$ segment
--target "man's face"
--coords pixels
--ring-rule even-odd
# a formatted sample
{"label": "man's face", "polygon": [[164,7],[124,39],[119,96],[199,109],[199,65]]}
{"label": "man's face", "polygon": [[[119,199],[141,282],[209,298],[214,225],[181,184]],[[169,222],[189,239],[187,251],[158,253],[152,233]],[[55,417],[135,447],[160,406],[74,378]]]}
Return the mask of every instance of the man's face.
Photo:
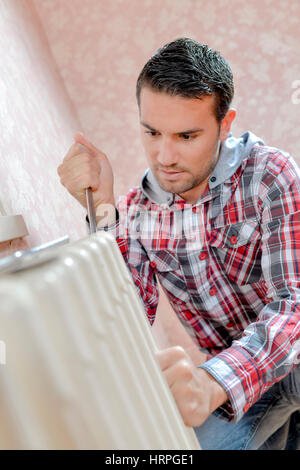
{"label": "man's face", "polygon": [[148,163],[160,186],[166,191],[178,194],[187,201],[193,203],[197,201],[205,188],[209,178],[218,160],[219,155],[220,141],[227,139],[228,132],[224,132],[218,123],[213,111],[214,96],[203,96],[202,99],[186,98],[179,96],[172,96],[162,92],[154,91],[147,87],[142,87],[140,101],[140,122],[142,142],[144,146]]}

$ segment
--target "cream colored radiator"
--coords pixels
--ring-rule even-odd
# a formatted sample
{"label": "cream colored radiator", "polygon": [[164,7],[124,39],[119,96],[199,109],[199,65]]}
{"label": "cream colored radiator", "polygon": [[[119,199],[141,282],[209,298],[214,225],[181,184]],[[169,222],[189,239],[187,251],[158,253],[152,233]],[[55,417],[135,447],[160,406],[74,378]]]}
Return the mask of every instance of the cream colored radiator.
{"label": "cream colored radiator", "polygon": [[193,429],[185,426],[153,353],[156,347],[151,333],[151,329],[127,267],[115,241],[109,234],[100,232],[76,242],[48,250],[48,259],[35,266],[15,272],[0,274],[0,336],[2,355],[0,363],[0,449],[7,449],[177,449],[200,449]]}

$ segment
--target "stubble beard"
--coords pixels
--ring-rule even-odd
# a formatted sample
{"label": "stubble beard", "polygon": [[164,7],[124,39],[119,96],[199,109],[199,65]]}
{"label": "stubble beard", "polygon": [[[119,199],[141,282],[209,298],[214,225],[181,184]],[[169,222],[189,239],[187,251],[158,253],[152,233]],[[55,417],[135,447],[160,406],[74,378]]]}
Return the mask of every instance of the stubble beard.
{"label": "stubble beard", "polygon": [[199,186],[209,179],[209,177],[213,171],[219,159],[220,149],[220,145],[221,143],[218,139],[217,149],[211,162],[209,166],[204,173],[199,174],[195,175],[190,174],[189,177],[187,170],[182,176],[186,181],[166,181],[161,178],[158,169],[152,169],[155,176],[160,187],[165,191],[176,194],[181,194],[191,190]]}

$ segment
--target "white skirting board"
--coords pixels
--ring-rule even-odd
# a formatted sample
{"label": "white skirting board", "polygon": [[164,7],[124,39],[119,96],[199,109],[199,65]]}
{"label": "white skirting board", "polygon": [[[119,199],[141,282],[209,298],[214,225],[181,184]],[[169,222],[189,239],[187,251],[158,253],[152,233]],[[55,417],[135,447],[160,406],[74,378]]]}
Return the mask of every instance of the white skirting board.
{"label": "white skirting board", "polygon": [[146,315],[132,279],[114,238],[105,232],[99,232],[88,237],[53,250],[54,259],[18,272],[0,275],[0,342],[5,348],[5,361],[0,362],[0,449],[106,449],[121,450],[134,449],[179,450],[200,449],[194,430],[185,426],[180,415],[175,402],[154,355],[156,347]]}

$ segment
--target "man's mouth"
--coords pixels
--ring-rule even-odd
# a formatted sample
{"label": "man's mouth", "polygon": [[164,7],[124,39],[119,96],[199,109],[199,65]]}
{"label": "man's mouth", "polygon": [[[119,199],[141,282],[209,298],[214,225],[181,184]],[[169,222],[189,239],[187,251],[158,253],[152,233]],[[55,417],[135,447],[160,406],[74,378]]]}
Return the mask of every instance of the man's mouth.
{"label": "man's mouth", "polygon": [[162,170],[163,169],[159,170],[163,176],[164,177],[168,179],[175,179],[184,173],[184,171],[170,171]]}

